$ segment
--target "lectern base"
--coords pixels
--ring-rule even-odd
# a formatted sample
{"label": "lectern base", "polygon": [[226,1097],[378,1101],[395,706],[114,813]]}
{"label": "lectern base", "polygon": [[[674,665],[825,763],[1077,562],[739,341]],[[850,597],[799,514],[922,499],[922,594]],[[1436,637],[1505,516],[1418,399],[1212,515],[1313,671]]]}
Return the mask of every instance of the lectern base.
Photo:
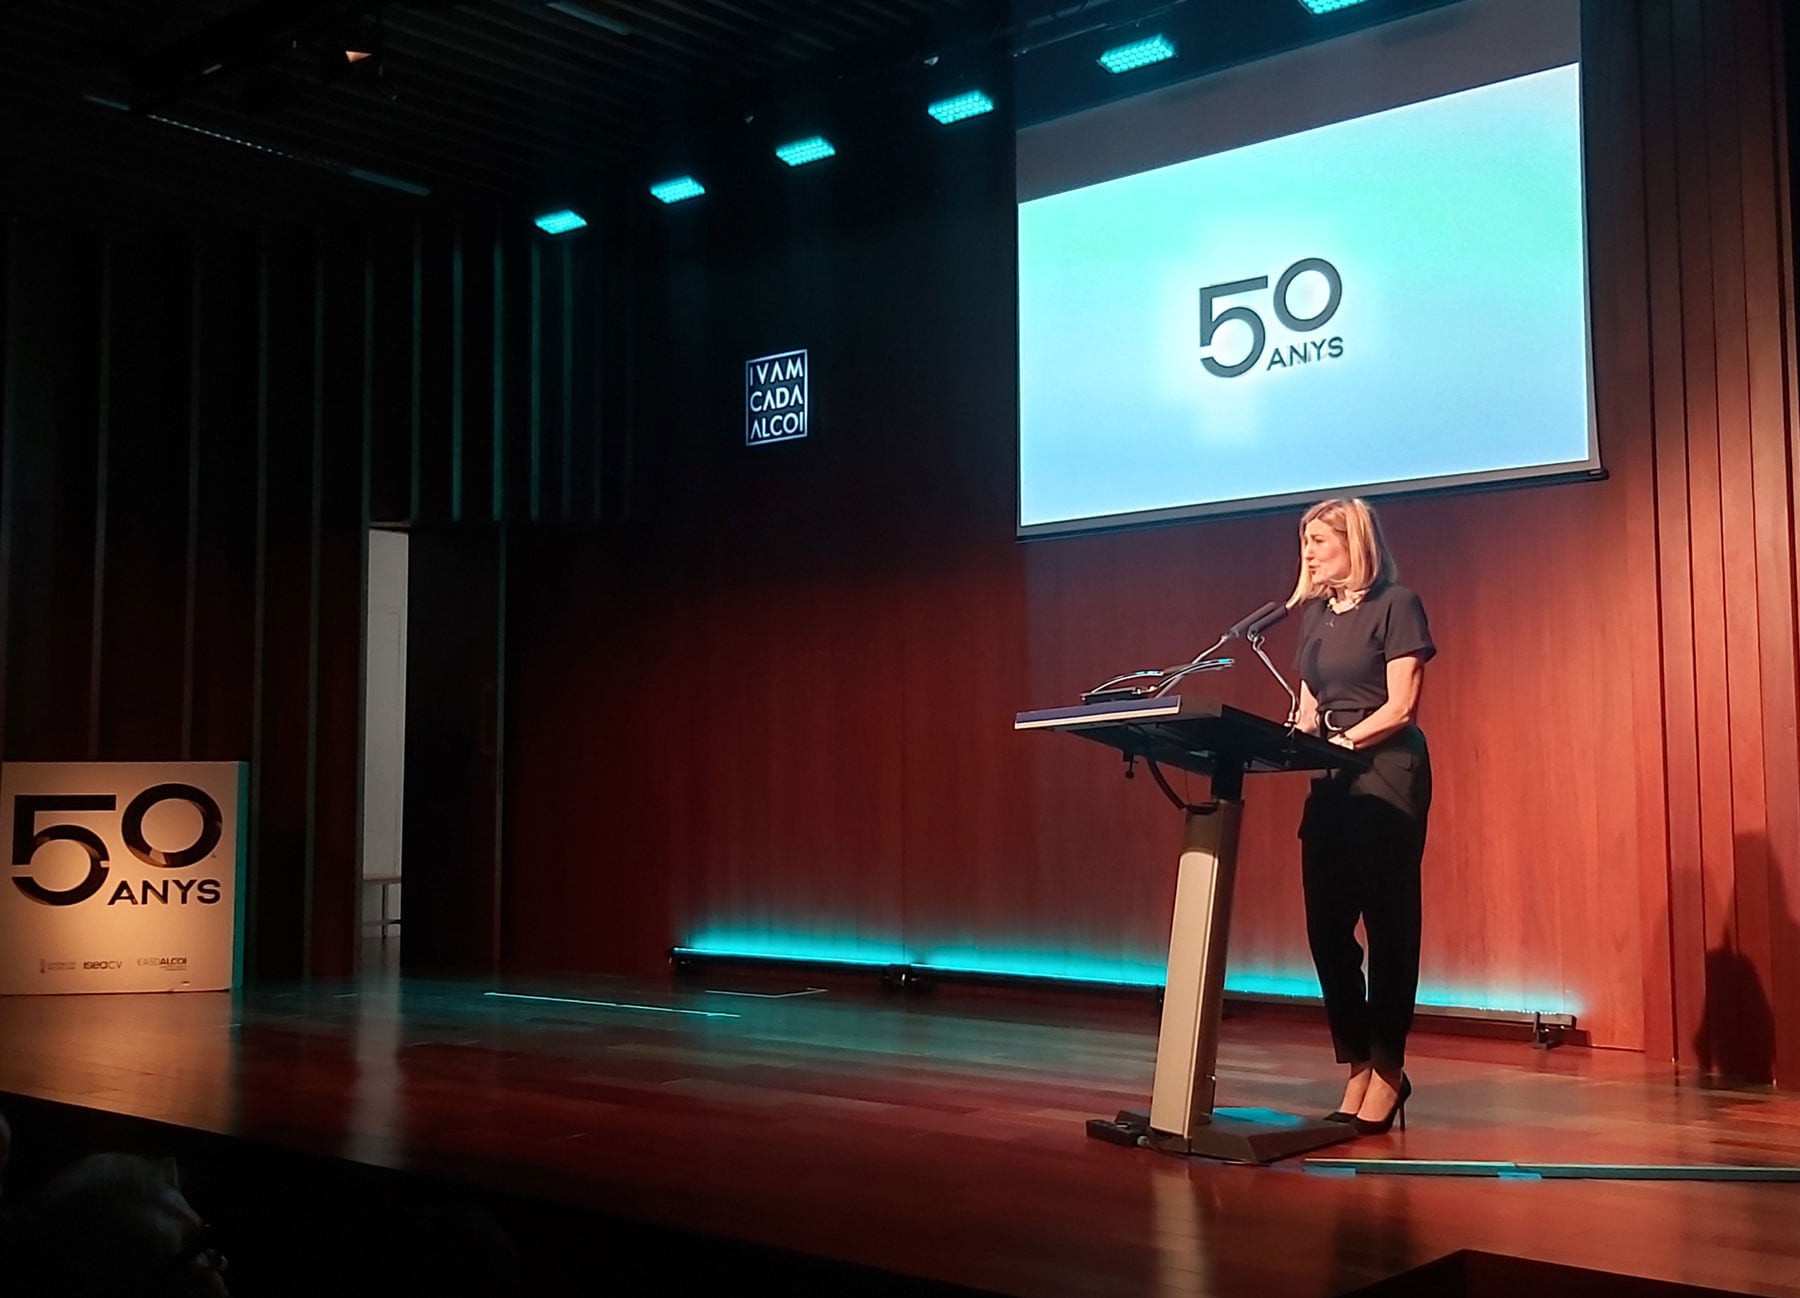
{"label": "lectern base", "polygon": [[1262,1164],[1350,1140],[1357,1134],[1349,1124],[1315,1121],[1263,1108],[1223,1108],[1214,1110],[1211,1122],[1197,1128],[1189,1139],[1150,1128],[1147,1112],[1122,1110],[1114,1120],[1094,1119],[1087,1123],[1088,1136],[1121,1145],[1144,1146],[1166,1153],[1244,1163]]}
{"label": "lectern base", "polygon": [[1147,1134],[1147,1145],[1162,1152],[1203,1157],[1243,1163],[1265,1163],[1353,1139],[1356,1134],[1350,1124],[1316,1121],[1263,1108],[1220,1108],[1213,1111],[1211,1122],[1197,1128],[1186,1138],[1152,1129]]}

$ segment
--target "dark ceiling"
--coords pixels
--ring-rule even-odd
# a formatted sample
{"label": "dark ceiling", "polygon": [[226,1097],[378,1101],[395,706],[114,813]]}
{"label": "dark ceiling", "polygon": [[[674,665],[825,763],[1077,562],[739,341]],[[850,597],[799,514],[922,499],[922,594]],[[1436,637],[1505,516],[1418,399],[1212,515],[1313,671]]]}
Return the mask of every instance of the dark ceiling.
{"label": "dark ceiling", "polygon": [[[1179,68],[1183,76],[1448,1],[1381,0],[1319,20],[1291,0],[464,0],[0,0],[0,208],[16,211],[92,206],[111,219],[210,212],[223,220],[283,215],[299,219],[429,203],[498,210],[583,195],[603,186],[638,185],[703,153],[728,132],[804,130],[807,122],[873,112],[900,87],[922,95],[976,68],[1042,100],[1062,93],[1074,79],[1103,82],[1087,46],[1129,30],[1140,17],[1204,30],[1202,60]],[[378,56],[349,68],[343,51],[366,46]]]}
{"label": "dark ceiling", "polygon": [[[987,22],[980,0],[680,0],[489,0],[459,4],[314,0],[13,0],[0,4],[0,147],[16,168],[7,187],[81,191],[87,181],[178,201],[202,190],[246,211],[331,201],[334,189],[385,189],[352,170],[470,203],[491,203],[646,166],[659,139],[705,121],[736,97],[748,104],[783,84],[841,65],[875,65],[930,37],[946,23]],[[364,68],[334,67],[333,42],[379,45],[379,57]]]}

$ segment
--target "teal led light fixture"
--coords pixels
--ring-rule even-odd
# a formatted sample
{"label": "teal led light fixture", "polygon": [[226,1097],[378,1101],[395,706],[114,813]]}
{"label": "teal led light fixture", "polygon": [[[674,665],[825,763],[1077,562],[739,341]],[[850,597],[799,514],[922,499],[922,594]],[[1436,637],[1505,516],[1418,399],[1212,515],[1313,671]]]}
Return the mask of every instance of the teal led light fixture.
{"label": "teal led light fixture", "polygon": [[817,936],[798,933],[774,934],[713,928],[697,933],[688,944],[674,948],[674,954],[784,962],[853,965],[880,967],[912,963],[910,952],[893,941],[852,936]]}
{"label": "teal led light fixture", "polygon": [[779,146],[775,151],[778,158],[790,167],[797,167],[820,161],[835,156],[836,150],[823,136],[814,136]]}
{"label": "teal led light fixture", "polygon": [[665,204],[672,204],[701,196],[707,191],[693,176],[684,175],[679,177],[652,184],[648,191],[657,199]]}
{"label": "teal led light fixture", "polygon": [[1063,950],[1036,950],[1020,948],[992,949],[972,946],[935,948],[921,953],[915,963],[918,968],[938,973],[1115,986],[1160,987],[1165,983],[1165,965],[1163,961],[1095,955]]}
{"label": "teal led light fixture", "polygon": [[928,114],[941,124],[945,125],[992,112],[995,105],[990,97],[978,90],[974,90],[935,102],[927,107]]}
{"label": "teal led light fixture", "polygon": [[569,208],[542,214],[535,218],[534,224],[541,230],[550,235],[561,235],[586,227],[588,222],[576,212]]}
{"label": "teal led light fixture", "polygon": [[[901,941],[846,932],[825,934],[711,927],[671,951],[676,958],[865,967],[875,969],[905,967],[921,973],[1125,987],[1160,987],[1165,981],[1165,962],[1155,957],[1029,947],[965,945],[915,949]],[[1497,985],[1422,984],[1417,995],[1420,1012],[1509,1021],[1529,1020],[1534,1014],[1570,1020],[1583,1011],[1578,999],[1555,987],[1508,982]],[[1231,970],[1224,981],[1228,995],[1317,1005],[1320,992],[1316,976],[1309,968],[1277,966]]]}
{"label": "teal led light fixture", "polygon": [[1302,7],[1314,15],[1321,15],[1333,12],[1359,4],[1365,0],[1298,0]]}
{"label": "teal led light fixture", "polygon": [[1176,53],[1175,45],[1166,37],[1159,34],[1151,37],[1107,50],[1099,56],[1098,61],[1109,73],[1119,74],[1173,58]]}

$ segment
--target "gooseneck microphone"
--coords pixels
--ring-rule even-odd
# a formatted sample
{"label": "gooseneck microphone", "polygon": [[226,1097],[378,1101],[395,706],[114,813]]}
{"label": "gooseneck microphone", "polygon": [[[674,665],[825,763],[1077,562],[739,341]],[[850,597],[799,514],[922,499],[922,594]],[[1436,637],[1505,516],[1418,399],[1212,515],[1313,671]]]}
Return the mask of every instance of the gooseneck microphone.
{"label": "gooseneck microphone", "polygon": [[1289,612],[1287,604],[1272,600],[1239,621],[1224,633],[1223,640],[1235,638],[1255,638],[1285,619]]}
{"label": "gooseneck microphone", "polygon": [[1271,600],[1240,620],[1223,633],[1214,644],[1188,663],[1161,670],[1134,671],[1112,678],[1082,695],[1084,703],[1161,696],[1188,675],[1226,669],[1234,665],[1234,658],[1212,656],[1233,639],[1244,639],[1287,692],[1291,700],[1290,723],[1298,709],[1297,697],[1263,651],[1261,641],[1265,632],[1285,619],[1290,610],[1286,603]]}
{"label": "gooseneck microphone", "polygon": [[1282,602],[1270,601],[1236,623],[1222,634],[1215,643],[1189,663],[1166,671],[1154,690],[1153,695],[1162,695],[1187,676],[1196,672],[1221,669],[1232,665],[1233,659],[1211,657],[1232,639],[1245,639],[1261,657],[1260,639],[1263,632],[1285,618],[1289,609]]}

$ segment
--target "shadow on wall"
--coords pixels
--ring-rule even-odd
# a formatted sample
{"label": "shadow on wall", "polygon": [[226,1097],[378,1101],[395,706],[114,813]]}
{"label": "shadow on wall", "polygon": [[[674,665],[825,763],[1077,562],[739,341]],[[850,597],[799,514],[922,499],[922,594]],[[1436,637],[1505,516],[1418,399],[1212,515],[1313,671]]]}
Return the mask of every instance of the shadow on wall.
{"label": "shadow on wall", "polygon": [[[1695,1061],[1704,1074],[1734,1083],[1772,1084],[1776,1049],[1774,1012],[1764,984],[1764,975],[1739,947],[1740,917],[1745,905],[1758,905],[1759,898],[1745,898],[1741,892],[1734,893],[1731,910],[1718,943],[1707,951],[1704,968],[1704,1003],[1701,1021],[1692,1043]],[[1779,871],[1771,866],[1768,872],[1769,951],[1794,950],[1800,941],[1800,926],[1790,912]],[[1733,840],[1736,859],[1772,856],[1769,843],[1759,835],[1740,835]]]}

